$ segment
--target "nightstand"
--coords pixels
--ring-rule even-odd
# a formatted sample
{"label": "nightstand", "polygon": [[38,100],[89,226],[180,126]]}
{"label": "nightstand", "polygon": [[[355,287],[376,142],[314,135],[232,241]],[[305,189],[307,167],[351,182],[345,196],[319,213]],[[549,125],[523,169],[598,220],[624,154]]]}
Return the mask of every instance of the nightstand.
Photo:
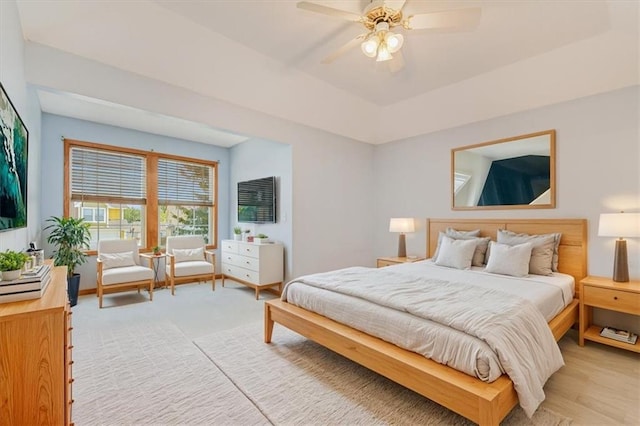
{"label": "nightstand", "polygon": [[426,259],[423,257],[381,257],[377,259],[377,268],[398,264],[405,263],[410,263]]}
{"label": "nightstand", "polygon": [[640,281],[631,281],[624,283],[616,282],[609,278],[591,276],[587,276],[580,281],[580,307],[579,330],[579,345],[584,347],[584,341],[589,340],[627,350],[640,353],[640,339],[633,345],[600,336],[602,326],[591,324],[593,307],[640,316]]}

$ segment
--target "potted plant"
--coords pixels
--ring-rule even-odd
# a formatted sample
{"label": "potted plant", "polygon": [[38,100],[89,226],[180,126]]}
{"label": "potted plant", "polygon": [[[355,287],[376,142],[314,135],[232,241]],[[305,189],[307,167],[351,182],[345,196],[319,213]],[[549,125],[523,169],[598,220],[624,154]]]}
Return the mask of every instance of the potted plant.
{"label": "potted plant", "polygon": [[237,226],[233,228],[234,238],[234,240],[239,241],[243,240],[242,239],[242,228],[238,226]]}
{"label": "potted plant", "polygon": [[261,244],[268,243],[269,241],[269,236],[262,233],[257,234],[259,235],[254,236],[254,240],[253,238],[254,243]]}
{"label": "potted plant", "polygon": [[11,250],[7,250],[0,253],[0,272],[2,272],[2,280],[11,280],[18,279],[20,276],[23,268],[29,257],[24,253]]}
{"label": "potted plant", "polygon": [[76,306],[80,280],[80,274],[75,273],[75,268],[86,262],[87,254],[83,251],[89,248],[90,238],[89,224],[84,222],[84,218],[60,217],[53,216],[46,220],[52,224],[43,229],[51,231],[47,239],[48,243],[56,246],[53,256],[55,266],[67,266],[68,293],[71,306]]}
{"label": "potted plant", "polygon": [[161,250],[160,246],[157,246],[157,245],[153,247],[152,248],[153,255],[157,256],[161,254]]}

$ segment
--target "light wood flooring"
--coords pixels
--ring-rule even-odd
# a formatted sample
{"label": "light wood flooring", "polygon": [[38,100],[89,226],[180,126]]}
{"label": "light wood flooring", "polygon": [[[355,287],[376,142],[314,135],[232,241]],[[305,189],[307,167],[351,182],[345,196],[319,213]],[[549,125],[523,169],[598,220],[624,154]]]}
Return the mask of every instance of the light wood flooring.
{"label": "light wood flooring", "polygon": [[[583,348],[577,345],[577,330],[571,330],[559,342],[566,365],[551,377],[545,387],[546,399],[541,406],[572,419],[574,425],[640,425],[640,355],[588,341]],[[108,327],[119,322],[136,321],[170,321],[189,337],[194,338],[260,320],[263,316],[264,301],[275,297],[269,293],[261,294],[261,300],[256,301],[252,289],[227,281],[226,287],[216,286],[216,291],[212,293],[210,285],[182,285],[176,287],[176,296],[171,296],[169,290],[154,291],[154,302],[149,302],[146,294],[128,293],[117,293],[105,299],[105,309],[98,309],[95,295],[82,296],[74,309],[74,320],[78,327]]]}
{"label": "light wood flooring", "polygon": [[578,336],[577,330],[571,330],[560,340],[560,346],[566,365],[553,375],[545,386],[546,399],[542,406],[573,419],[573,425],[640,425],[640,354],[626,351],[593,342],[586,342],[584,348],[577,344]]}

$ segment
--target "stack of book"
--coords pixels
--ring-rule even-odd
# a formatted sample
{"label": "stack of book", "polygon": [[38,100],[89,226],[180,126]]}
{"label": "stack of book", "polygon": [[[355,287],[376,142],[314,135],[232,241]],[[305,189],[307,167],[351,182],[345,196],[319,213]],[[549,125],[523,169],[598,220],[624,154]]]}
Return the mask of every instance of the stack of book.
{"label": "stack of book", "polygon": [[626,330],[622,330],[611,327],[604,327],[600,333],[601,336],[605,337],[619,341],[631,344],[635,344],[637,340],[638,336],[637,335]]}
{"label": "stack of book", "polygon": [[31,270],[23,272],[19,279],[11,280],[0,280],[0,303],[12,302],[39,298],[44,294],[51,279],[50,275],[51,267],[49,264],[44,264]]}

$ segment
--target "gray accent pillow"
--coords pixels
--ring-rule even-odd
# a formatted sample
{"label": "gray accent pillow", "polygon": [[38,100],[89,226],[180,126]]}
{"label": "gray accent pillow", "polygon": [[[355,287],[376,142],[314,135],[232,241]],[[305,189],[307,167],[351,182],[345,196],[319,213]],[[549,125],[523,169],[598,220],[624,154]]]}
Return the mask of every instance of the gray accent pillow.
{"label": "gray accent pillow", "polygon": [[489,245],[490,247],[490,255],[487,262],[486,272],[519,277],[523,277],[527,275],[529,270],[529,263],[531,256],[532,248],[532,244],[528,242],[522,244],[512,245],[498,243],[491,241]]}
{"label": "gray accent pillow", "polygon": [[441,240],[439,257],[435,261],[435,265],[450,267],[458,269],[468,269],[470,268],[474,252],[477,244],[475,240],[454,239],[445,235]]}
{"label": "gray accent pillow", "polygon": [[497,237],[497,242],[511,246],[529,242],[532,246],[531,258],[529,265],[529,273],[539,275],[551,275],[553,272],[553,265],[554,249],[556,246],[556,238],[555,234],[534,235],[522,234],[517,234],[513,232],[505,230],[498,230]]}

